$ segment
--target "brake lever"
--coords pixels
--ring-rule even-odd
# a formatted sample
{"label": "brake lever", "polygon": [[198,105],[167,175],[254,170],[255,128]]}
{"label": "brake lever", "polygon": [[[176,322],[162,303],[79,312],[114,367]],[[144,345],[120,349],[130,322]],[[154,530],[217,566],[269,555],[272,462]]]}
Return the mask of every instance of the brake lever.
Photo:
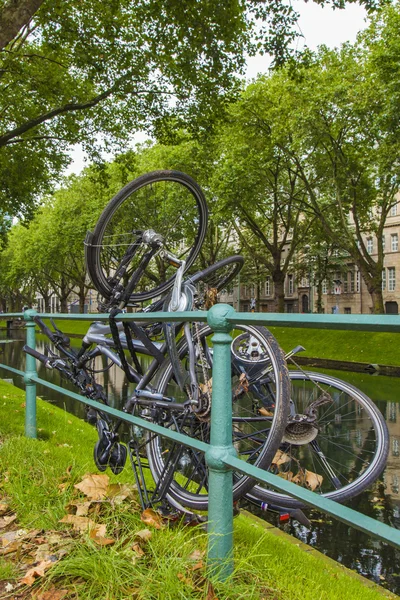
{"label": "brake lever", "polygon": [[58,336],[59,340],[63,345],[70,346],[70,338],[59,329],[56,325],[53,319],[54,318],[50,318],[50,321],[52,325],[56,335]]}

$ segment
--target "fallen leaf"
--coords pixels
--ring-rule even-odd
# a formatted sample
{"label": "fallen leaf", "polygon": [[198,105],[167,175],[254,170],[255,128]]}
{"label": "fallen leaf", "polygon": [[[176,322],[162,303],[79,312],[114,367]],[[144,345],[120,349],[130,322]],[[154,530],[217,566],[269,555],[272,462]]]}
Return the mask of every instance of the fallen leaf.
{"label": "fallen leaf", "polygon": [[192,586],[193,584],[192,580],[184,575],[183,573],[178,573],[177,575],[178,579],[187,585]]}
{"label": "fallen leaf", "polygon": [[188,559],[192,561],[198,561],[204,558],[205,552],[200,550],[196,549],[189,555]]}
{"label": "fallen leaf", "polygon": [[214,589],[211,583],[209,581],[208,583],[208,588],[207,593],[206,600],[218,600],[217,596],[215,594]]}
{"label": "fallen leaf", "polygon": [[144,556],[145,554],[144,550],[141,547],[139,543],[134,543],[136,544],[133,544],[131,549],[133,550],[138,557]]}
{"label": "fallen leaf", "polygon": [[319,475],[316,473],[306,470],[305,473],[305,482],[307,487],[312,491],[313,491],[317,488],[321,487],[321,485],[323,481],[323,476]]}
{"label": "fallen leaf", "polygon": [[66,506],[66,510],[77,516],[86,516],[92,503],[92,501],[89,501],[85,502],[71,502]]}
{"label": "fallen leaf", "polygon": [[74,486],[76,488],[83,492],[87,497],[93,500],[100,500],[105,498],[107,494],[107,490],[109,483],[109,477],[105,474],[87,474],[82,481]]}
{"label": "fallen leaf", "polygon": [[189,568],[193,571],[195,571],[204,568],[205,565],[203,561],[199,561]]}
{"label": "fallen leaf", "polygon": [[112,545],[116,542],[114,539],[105,537],[106,531],[106,524],[98,524],[90,530],[89,537],[97,544],[103,546],[108,545]]}
{"label": "fallen leaf", "polygon": [[38,577],[43,577],[46,570],[47,570],[55,563],[48,559],[47,561],[43,561],[38,565],[28,570],[24,577],[21,579],[20,583],[24,584],[29,586],[33,584]]}
{"label": "fallen leaf", "polygon": [[279,472],[278,475],[279,476],[282,478],[287,480],[288,481],[292,481],[293,479],[293,472],[291,471],[287,471],[289,472]]}
{"label": "fallen leaf", "polygon": [[116,483],[112,483],[107,488],[107,498],[111,499],[116,503],[120,503],[124,500],[132,495],[133,491],[128,485],[124,484]]}
{"label": "fallen leaf", "polygon": [[304,471],[300,469],[297,474],[293,477],[291,481],[296,484],[300,485],[304,485],[305,483],[305,473]]}
{"label": "fallen leaf", "polygon": [[144,510],[141,515],[141,520],[145,523],[157,529],[161,529],[163,526],[163,522],[161,516],[152,509],[149,508]]}
{"label": "fallen leaf", "polygon": [[53,589],[40,593],[36,596],[35,595],[35,600],[61,600],[67,596],[69,592],[67,591],[69,590],[58,590],[54,588]]}
{"label": "fallen leaf", "polygon": [[7,515],[0,518],[0,529],[6,528],[6,527],[14,521],[16,520],[16,514],[8,516]]}
{"label": "fallen leaf", "polygon": [[139,538],[142,540],[148,542],[146,541],[150,540],[153,534],[152,533],[149,529],[145,529],[140,531],[135,534],[135,538]]}
{"label": "fallen leaf", "polygon": [[[291,459],[289,455],[280,450],[278,450],[275,455],[272,461],[272,464],[274,464],[277,466],[279,466],[286,463],[290,461]],[[260,409],[260,411],[262,410],[264,409]]]}
{"label": "fallen leaf", "polygon": [[89,529],[91,529],[96,525],[93,520],[87,517],[72,515],[69,514],[64,516],[59,522],[66,523],[73,525],[73,529],[77,531],[85,532]]}

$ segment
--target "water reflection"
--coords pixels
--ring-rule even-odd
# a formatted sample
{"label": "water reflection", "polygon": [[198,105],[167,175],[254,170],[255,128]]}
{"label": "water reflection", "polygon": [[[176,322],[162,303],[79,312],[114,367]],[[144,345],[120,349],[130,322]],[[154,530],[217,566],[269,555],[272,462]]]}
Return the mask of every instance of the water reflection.
{"label": "water reflection", "polygon": [[[350,507],[396,528],[400,528],[400,415],[399,409],[400,391],[400,378],[395,378],[340,371],[324,371],[329,374],[349,382],[360,389],[374,401],[386,419],[390,435],[390,449],[386,468],[379,480],[373,484],[369,490],[345,503]],[[284,526],[288,532],[348,567],[357,571],[396,593],[400,594],[400,552],[338,521],[328,519],[315,511],[309,511],[308,515],[312,521],[312,529],[308,530],[294,521]],[[104,387],[112,405],[117,408],[121,407],[125,399],[133,390],[132,384],[127,383],[120,369],[113,366],[98,375],[98,380]],[[6,336],[0,332],[0,362],[24,371],[25,358],[22,349],[24,342],[24,331],[17,331],[12,333],[13,343],[6,343]],[[74,400],[38,385],[38,395],[47,400],[81,417],[84,415],[84,406]],[[66,381],[60,380],[59,374],[38,364],[39,377],[70,390],[76,391],[73,385]],[[14,385],[24,388],[22,378],[0,368],[0,378],[14,379]],[[269,521],[278,524],[274,514],[261,512],[252,507],[253,511]],[[100,357],[96,364],[96,369],[106,368],[104,357]],[[38,350],[44,350],[45,340],[38,335]],[[77,340],[72,340],[72,344],[78,347],[81,343]]]}

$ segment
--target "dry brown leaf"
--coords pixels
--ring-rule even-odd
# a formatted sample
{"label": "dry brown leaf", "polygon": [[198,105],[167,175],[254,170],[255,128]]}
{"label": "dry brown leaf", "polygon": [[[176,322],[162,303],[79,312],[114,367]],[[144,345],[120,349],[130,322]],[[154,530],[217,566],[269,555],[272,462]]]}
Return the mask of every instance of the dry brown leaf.
{"label": "dry brown leaf", "polygon": [[323,481],[323,476],[319,475],[316,473],[306,470],[305,473],[305,482],[307,487],[312,491],[316,490],[315,489],[320,487]]}
{"label": "dry brown leaf", "polygon": [[133,491],[128,485],[124,484],[117,483],[113,483],[108,486],[107,491],[107,497],[116,503],[120,503],[124,500],[132,495]]}
{"label": "dry brown leaf", "polygon": [[89,537],[97,544],[102,546],[109,545],[113,545],[116,541],[114,539],[105,537],[106,531],[106,524],[100,524],[93,527],[90,531]]}
{"label": "dry brown leaf", "polygon": [[200,560],[192,566],[189,568],[193,571],[199,570],[204,568],[205,564],[202,560]]}
{"label": "dry brown leaf", "polygon": [[60,521],[60,522],[69,524],[73,525],[74,530],[84,532],[95,527],[96,524],[90,518],[81,516],[71,515],[65,515]]}
{"label": "dry brown leaf", "polygon": [[21,547],[23,542],[22,541],[16,541],[16,540],[9,543],[0,549],[0,556],[5,556],[3,555],[9,554],[16,551]]}
{"label": "dry brown leaf", "polygon": [[33,584],[38,577],[44,577],[45,571],[49,569],[54,563],[50,560],[46,560],[41,562],[40,564],[28,570],[24,577],[21,579],[20,583],[24,584],[29,586]]}
{"label": "dry brown leaf", "polygon": [[135,538],[139,538],[143,541],[146,542],[151,539],[152,535],[153,535],[151,531],[149,529],[145,529],[140,531],[135,534]]}
{"label": "dry brown leaf", "polygon": [[208,584],[207,595],[206,600],[218,600],[217,596],[215,594],[214,589],[211,583],[209,581]]}
{"label": "dry brown leaf", "polygon": [[163,522],[161,516],[152,509],[149,508],[144,510],[141,515],[141,520],[145,523],[157,529],[161,529],[163,526]]}
{"label": "dry brown leaf", "polygon": [[105,498],[107,494],[107,490],[109,483],[109,479],[108,475],[104,474],[87,474],[82,481],[74,486],[76,488],[83,492],[86,496],[92,500],[100,500]]}
{"label": "dry brown leaf", "polygon": [[67,591],[69,590],[62,590],[64,589],[58,590],[54,588],[53,588],[49,590],[41,593],[39,593],[36,597],[35,595],[35,600],[61,600],[67,596],[69,592]]}
{"label": "dry brown leaf", "polygon": [[198,561],[204,558],[205,552],[198,549],[195,549],[188,557],[189,560],[197,562]]}
{"label": "dry brown leaf", "polygon": [[300,469],[297,474],[293,477],[291,481],[296,484],[300,485],[304,485],[305,483],[305,473],[304,471]]}
{"label": "dry brown leaf", "polygon": [[7,515],[0,518],[0,529],[6,528],[6,527],[14,521],[15,521],[17,517],[16,516],[15,514],[7,516]]}
{"label": "dry brown leaf", "polygon": [[279,467],[279,466],[288,462],[291,460],[289,455],[278,449],[272,461],[272,464],[274,464]]}
{"label": "dry brown leaf", "polygon": [[288,481],[292,481],[293,479],[293,472],[291,471],[287,472],[279,472],[278,475],[279,476],[282,478],[287,480]]}
{"label": "dry brown leaf", "polygon": [[9,507],[8,505],[4,503],[0,503],[0,514],[1,516],[8,512],[9,511]]}
{"label": "dry brown leaf", "polygon": [[258,409],[258,411],[262,416],[271,417],[275,414],[274,413],[270,411],[263,407],[262,407]]}
{"label": "dry brown leaf", "polygon": [[84,502],[70,502],[66,507],[66,509],[69,513],[74,514],[77,516],[86,516],[92,503],[91,499],[90,501]]}
{"label": "dry brown leaf", "polygon": [[193,582],[190,578],[186,577],[183,573],[178,573],[177,575],[178,579],[187,585],[192,586],[193,586]]}
{"label": "dry brown leaf", "polygon": [[203,394],[211,394],[212,392],[212,378],[205,383],[199,383],[199,386]]}
{"label": "dry brown leaf", "polygon": [[139,543],[134,543],[136,544],[133,544],[131,549],[135,552],[136,556],[140,557],[145,555],[145,553],[143,549],[141,547]]}

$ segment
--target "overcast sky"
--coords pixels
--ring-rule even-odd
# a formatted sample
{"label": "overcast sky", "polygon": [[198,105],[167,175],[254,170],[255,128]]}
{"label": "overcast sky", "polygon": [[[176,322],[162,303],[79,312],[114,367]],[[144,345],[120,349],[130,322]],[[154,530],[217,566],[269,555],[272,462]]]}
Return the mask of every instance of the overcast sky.
{"label": "overcast sky", "polygon": [[[330,47],[337,47],[347,41],[354,42],[359,31],[366,27],[366,10],[357,4],[348,5],[344,10],[334,10],[329,7],[321,7],[310,0],[307,4],[302,0],[292,0],[294,8],[300,13],[298,27],[303,36],[297,42],[297,49],[302,50],[306,45],[311,49],[316,49],[319,45],[324,44]],[[247,80],[256,77],[258,73],[265,73],[268,69],[270,61],[267,56],[261,56],[248,59]],[[73,161],[64,174],[79,173],[85,165],[83,154],[79,146],[72,151]],[[135,137],[136,142],[143,141],[146,137],[139,133]]]}

